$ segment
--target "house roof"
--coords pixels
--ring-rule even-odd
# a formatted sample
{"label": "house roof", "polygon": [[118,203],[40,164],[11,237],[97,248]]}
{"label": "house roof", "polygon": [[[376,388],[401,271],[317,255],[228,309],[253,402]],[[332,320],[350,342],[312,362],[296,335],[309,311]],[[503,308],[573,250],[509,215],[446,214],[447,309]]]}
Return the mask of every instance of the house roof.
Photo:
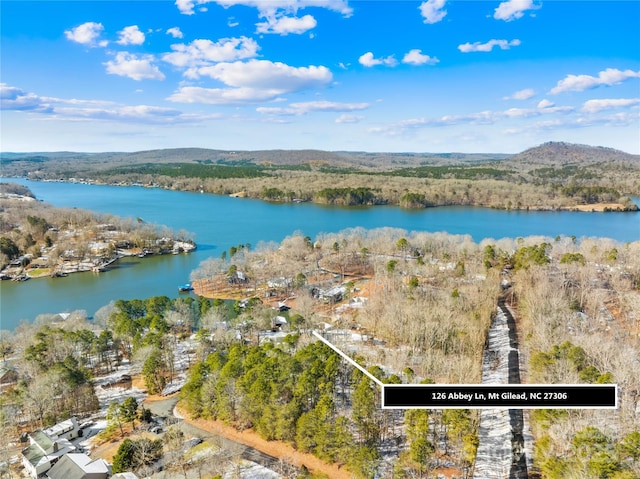
{"label": "house roof", "polygon": [[0,366],[0,377],[4,376],[5,374],[12,373],[16,373],[16,369],[5,365],[1,365],[3,366]]}
{"label": "house roof", "polygon": [[64,456],[47,472],[47,476],[51,479],[83,479],[89,477],[95,478],[100,477],[106,478],[110,472],[109,466],[104,460],[100,459],[93,460],[85,454],[77,453],[69,453]]}
{"label": "house roof", "polygon": [[15,382],[17,379],[17,375],[18,377],[17,371],[13,368],[5,366],[0,366],[0,382],[6,383]]}
{"label": "house roof", "polygon": [[44,431],[40,430],[36,430],[29,435],[32,441],[40,447],[44,452],[49,451],[53,448],[54,442]]}
{"label": "house roof", "polygon": [[73,417],[65,421],[59,423],[43,431],[50,437],[56,437],[66,432],[74,430],[77,426],[77,421],[75,417]]}
{"label": "house roof", "polygon": [[37,430],[28,435],[33,443],[21,452],[24,457],[36,468],[40,465],[51,461],[75,450],[76,449],[68,439],[58,439],[54,440],[41,430]]}
{"label": "house roof", "polygon": [[131,472],[125,472],[121,473],[118,473],[113,475],[111,479],[138,479],[138,477],[135,473]]}
{"label": "house roof", "polygon": [[37,444],[33,444],[22,451],[22,455],[29,461],[29,463],[36,467],[44,460],[46,461],[46,454]]}

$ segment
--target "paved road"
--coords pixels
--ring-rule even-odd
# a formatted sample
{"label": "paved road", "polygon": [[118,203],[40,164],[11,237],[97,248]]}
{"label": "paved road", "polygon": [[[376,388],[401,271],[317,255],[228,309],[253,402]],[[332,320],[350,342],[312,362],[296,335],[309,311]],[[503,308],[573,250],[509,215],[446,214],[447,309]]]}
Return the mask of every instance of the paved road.
{"label": "paved road", "polygon": [[280,460],[255,449],[200,428],[186,422],[178,418],[174,414],[174,408],[178,400],[177,396],[164,400],[145,403],[145,408],[149,409],[157,417],[177,419],[177,424],[186,436],[184,437],[198,437],[213,444],[217,445],[233,455],[237,455],[244,459],[254,462],[268,468],[272,468],[280,463]]}

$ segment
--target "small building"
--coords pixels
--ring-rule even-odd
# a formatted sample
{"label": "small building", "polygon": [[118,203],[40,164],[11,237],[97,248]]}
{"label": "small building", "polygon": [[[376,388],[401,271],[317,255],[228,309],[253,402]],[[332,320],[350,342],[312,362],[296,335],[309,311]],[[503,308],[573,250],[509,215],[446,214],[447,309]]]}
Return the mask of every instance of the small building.
{"label": "small building", "polygon": [[339,285],[326,290],[319,290],[318,297],[326,303],[335,303],[340,302],[343,298],[347,290],[345,286]]}
{"label": "small building", "polygon": [[267,284],[268,288],[275,289],[283,289],[290,288],[293,283],[293,278],[278,277],[276,278],[271,278],[267,280]]}
{"label": "small building", "polygon": [[246,284],[250,281],[249,280],[247,276],[244,272],[237,270],[228,276],[228,283],[231,284]]}
{"label": "small building", "polygon": [[112,247],[110,243],[102,241],[93,241],[88,243],[88,248],[91,253],[97,255],[102,255],[108,253],[111,247]]}
{"label": "small building", "polygon": [[5,364],[0,366],[0,386],[8,385],[17,382],[18,377],[18,373],[14,368],[10,367]]}
{"label": "small building", "polygon": [[91,459],[88,455],[79,453],[70,453],[63,456],[46,474],[49,479],[107,479],[111,474],[111,469],[108,463],[102,459]]}
{"label": "small building", "polygon": [[279,315],[272,319],[272,330],[273,332],[277,331],[282,330],[283,326],[287,325],[287,319],[283,316]]}
{"label": "small building", "polygon": [[291,308],[283,302],[279,302],[278,304],[278,308],[277,308],[279,312],[286,312],[290,310]]}

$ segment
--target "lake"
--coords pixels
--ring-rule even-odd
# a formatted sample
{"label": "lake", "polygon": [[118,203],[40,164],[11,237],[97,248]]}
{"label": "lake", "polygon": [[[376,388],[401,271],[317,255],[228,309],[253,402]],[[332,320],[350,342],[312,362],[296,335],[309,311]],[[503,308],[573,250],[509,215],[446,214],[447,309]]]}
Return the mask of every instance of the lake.
{"label": "lake", "polygon": [[59,207],[74,207],[126,217],[141,218],[147,222],[165,225],[175,230],[186,230],[194,234],[198,249],[192,254],[127,259],[120,262],[118,267],[103,274],[85,273],[72,274],[65,278],[40,278],[21,283],[0,281],[0,329],[13,330],[22,320],[33,321],[38,314],[66,312],[83,309],[91,316],[101,307],[116,299],[144,298],[157,295],[176,297],[178,285],[188,282],[190,274],[205,258],[218,257],[232,246],[249,243],[254,246],[261,241],[280,241],[296,231],[314,238],[319,234],[357,227],[367,228],[394,227],[410,231],[445,232],[470,235],[476,243],[485,238],[572,235],[579,237],[607,237],[623,242],[640,240],[640,212],[616,213],[539,212],[493,210],[475,207],[446,207],[416,210],[409,210],[388,206],[349,208],[318,205],[310,203],[286,204],[266,202],[259,200],[164,190],[156,188],[105,186],[56,182],[36,182],[19,179],[3,178],[3,182],[10,181],[28,186],[38,199]]}

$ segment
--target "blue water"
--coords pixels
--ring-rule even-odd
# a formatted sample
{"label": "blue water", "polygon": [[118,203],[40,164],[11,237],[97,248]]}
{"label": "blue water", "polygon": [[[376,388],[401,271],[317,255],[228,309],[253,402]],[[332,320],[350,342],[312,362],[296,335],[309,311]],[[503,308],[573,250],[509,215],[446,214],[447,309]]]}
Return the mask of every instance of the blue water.
{"label": "blue water", "polygon": [[279,241],[297,231],[313,238],[321,233],[334,232],[353,227],[373,228],[392,227],[412,231],[445,232],[470,235],[476,243],[485,238],[522,237],[533,235],[591,237],[608,237],[623,242],[640,240],[640,212],[603,214],[597,213],[506,211],[472,207],[446,207],[421,210],[409,210],[385,206],[358,208],[329,207],[309,203],[293,204],[270,203],[257,200],[138,187],[124,187],[46,182],[33,182],[22,179],[3,179],[28,186],[38,199],[62,207],[76,207],[125,217],[140,218],[147,222],[166,225],[176,231],[183,230],[193,233],[199,249],[191,254],[127,260],[120,267],[103,274],[83,273],[57,279],[43,278],[22,283],[0,282],[0,329],[14,329],[21,320],[33,321],[38,314],[84,309],[91,315],[102,306],[116,299],[142,298],[155,295],[177,296],[177,286],[189,281],[189,275],[205,258],[217,257],[231,246],[250,243],[254,246],[261,241]]}

